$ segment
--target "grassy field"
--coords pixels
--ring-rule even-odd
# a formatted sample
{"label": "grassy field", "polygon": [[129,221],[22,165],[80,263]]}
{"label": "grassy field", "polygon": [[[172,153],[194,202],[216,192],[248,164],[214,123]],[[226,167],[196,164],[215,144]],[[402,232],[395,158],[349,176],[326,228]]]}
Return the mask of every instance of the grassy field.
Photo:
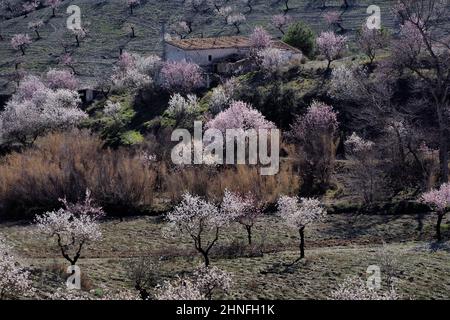
{"label": "grassy field", "polygon": [[[293,268],[286,268],[281,265],[292,261],[297,257],[297,239],[295,230],[288,229],[276,216],[265,216],[255,228],[255,243],[265,254],[249,257],[225,254],[245,244],[245,231],[237,225],[224,230],[217,246],[212,253],[212,263],[233,274],[234,285],[228,299],[327,299],[331,291],[347,276],[364,275],[368,265],[380,265],[380,249],[385,241],[388,251],[395,260],[395,276],[398,280],[398,287],[403,299],[450,299],[450,242],[438,246],[432,243],[434,216],[399,216],[330,215],[325,222],[306,230],[307,259]],[[133,285],[124,267],[132,260],[144,256],[151,257],[157,265],[156,274],[158,282],[191,272],[201,261],[189,239],[180,237],[168,238],[161,235],[166,223],[155,217],[142,217],[123,220],[110,220],[102,222],[103,240],[85,250],[79,264],[83,273],[83,287],[90,290],[102,287],[132,289]],[[65,264],[52,242],[35,234],[33,225],[14,224],[0,224],[0,232],[15,248],[17,252],[32,269],[36,286],[41,290],[48,292],[63,284],[62,271]],[[450,235],[446,224],[444,235],[447,240]]]}
{"label": "grassy field", "polygon": [[[22,61],[21,68],[29,72],[43,72],[57,65],[58,59],[64,52],[63,44],[69,44],[68,49],[73,55],[77,72],[83,81],[90,83],[110,72],[119,55],[120,48],[144,54],[161,53],[161,22],[166,20],[169,32],[172,24],[180,19],[186,12],[179,0],[158,1],[152,0],[142,0],[141,5],[134,10],[134,14],[130,15],[124,0],[66,0],[58,11],[56,17],[51,18],[51,8],[44,8],[27,15],[0,22],[0,31],[5,40],[0,42],[0,93],[10,93],[14,87],[9,81],[13,76],[16,61]],[[289,14],[296,20],[303,20],[317,32],[327,28],[322,17],[326,11],[340,10],[340,1],[327,1],[327,7],[323,9],[307,0],[291,0]],[[390,1],[386,0],[371,1],[360,0],[343,14],[344,25],[350,35],[364,23],[367,16],[366,9],[371,4],[379,5],[382,10],[383,25],[391,29],[395,23],[390,12]],[[277,37],[281,36],[280,32],[272,27],[270,22],[272,16],[283,12],[283,4],[272,4],[268,1],[258,1],[251,13],[247,14],[247,21],[242,27],[242,33],[247,34],[257,25],[263,25]],[[234,27],[225,25],[211,14],[196,13],[194,17],[193,32],[192,37],[224,35],[231,35],[235,33]],[[9,41],[14,34],[27,33],[36,38],[34,32],[28,29],[28,23],[41,19],[46,23],[40,31],[42,39],[34,41],[27,51],[27,55],[23,57],[10,46]],[[82,16],[82,26],[89,30],[89,34],[80,47],[75,47],[75,38],[66,27],[67,14],[65,9],[70,5],[79,5]],[[246,12],[240,1],[233,0],[228,2],[239,11]],[[135,25],[136,37],[131,39],[130,23]]]}

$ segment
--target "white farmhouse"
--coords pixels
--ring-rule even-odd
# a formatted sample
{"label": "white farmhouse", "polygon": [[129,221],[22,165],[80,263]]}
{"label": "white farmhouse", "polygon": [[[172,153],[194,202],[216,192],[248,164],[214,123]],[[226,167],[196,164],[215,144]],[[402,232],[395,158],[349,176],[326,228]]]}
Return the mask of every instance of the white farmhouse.
{"label": "white farmhouse", "polygon": [[[237,61],[243,58],[249,53],[251,46],[249,38],[238,36],[226,36],[228,37],[205,38],[195,38],[176,40],[170,40],[165,42],[165,56],[167,61],[179,61],[184,60],[198,64],[206,70],[211,71],[217,71],[217,65],[224,61]],[[277,40],[273,42],[273,46],[281,50],[289,59],[301,57],[301,51],[281,41]]]}

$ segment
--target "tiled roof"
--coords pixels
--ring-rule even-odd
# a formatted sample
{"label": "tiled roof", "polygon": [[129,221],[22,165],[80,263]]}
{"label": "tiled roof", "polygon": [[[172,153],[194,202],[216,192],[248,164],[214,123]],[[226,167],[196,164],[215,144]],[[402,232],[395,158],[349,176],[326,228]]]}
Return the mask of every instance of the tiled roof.
{"label": "tiled roof", "polygon": [[[237,36],[228,36],[226,37],[204,38],[193,38],[177,40],[173,40],[167,41],[167,43],[176,47],[180,48],[184,50],[201,50],[214,49],[237,48],[241,48],[245,49],[251,47],[249,39],[245,37]],[[281,41],[277,40],[273,42],[273,46],[280,49],[301,52],[301,51]]]}

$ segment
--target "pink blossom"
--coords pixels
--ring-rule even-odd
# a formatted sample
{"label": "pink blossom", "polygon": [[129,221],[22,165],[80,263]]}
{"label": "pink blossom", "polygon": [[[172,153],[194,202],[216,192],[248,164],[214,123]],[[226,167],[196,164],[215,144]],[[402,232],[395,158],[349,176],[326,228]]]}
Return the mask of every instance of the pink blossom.
{"label": "pink blossom", "polygon": [[332,25],[340,22],[341,18],[341,14],[339,12],[335,11],[330,11],[332,12],[328,12],[324,15],[324,19],[327,24]]}
{"label": "pink blossom", "polygon": [[337,35],[333,32],[330,31],[326,32],[322,32],[316,41],[319,52],[328,60],[328,64],[327,69],[329,69],[331,62],[338,58],[342,54],[346,47],[347,38],[344,36]]}
{"label": "pink blossom", "polygon": [[73,61],[73,60],[72,56],[68,53],[65,54],[60,57],[60,64],[70,66],[68,65],[72,65]]}
{"label": "pink blossom", "polygon": [[250,39],[250,45],[256,50],[261,50],[270,47],[272,43],[272,38],[268,32],[262,27],[256,27],[250,36],[249,41]]}
{"label": "pink blossom", "polygon": [[226,215],[213,204],[197,196],[185,193],[181,202],[174,210],[167,215],[169,223],[169,228],[180,233],[185,234],[194,241],[195,248],[204,257],[205,266],[209,266],[210,261],[208,255],[211,249],[218,240],[220,227],[221,228],[230,222],[230,218]]}
{"label": "pink blossom", "polygon": [[285,27],[290,24],[293,20],[291,16],[283,14],[277,14],[279,15],[274,15],[272,18],[272,22],[273,26],[279,30],[280,30],[281,33],[284,34],[284,27]]}
{"label": "pink blossom", "polygon": [[50,238],[55,238],[63,256],[71,265],[75,265],[81,255],[81,251],[85,245],[94,242],[99,241],[102,236],[98,222],[98,219],[104,215],[103,211],[100,207],[96,207],[92,202],[90,191],[87,190],[84,202],[79,202],[75,204],[71,204],[64,199],[62,200],[64,207],[56,211],[48,212],[41,216],[35,218],[38,230]]}
{"label": "pink blossom", "polygon": [[326,216],[327,212],[321,205],[319,200],[311,198],[301,198],[285,196],[281,196],[277,202],[278,213],[287,224],[289,226],[298,230],[300,238],[300,257],[294,263],[305,257],[305,248],[304,231],[306,226],[312,223],[322,221]]}
{"label": "pink blossom", "polygon": [[285,220],[288,225],[294,228],[299,229],[306,226],[311,223],[321,221],[326,215],[326,211],[323,209],[319,200],[310,198],[300,198],[293,197],[283,196],[278,199],[278,212],[281,217]]}
{"label": "pink blossom", "polygon": [[256,198],[252,193],[248,193],[244,196],[237,193],[230,192],[229,190],[225,190],[224,195],[222,202],[221,209],[232,219],[236,221],[245,227],[247,232],[249,244],[253,243],[252,242],[252,229],[258,219],[263,213],[262,206],[258,202]]}
{"label": "pink blossom", "polygon": [[182,61],[169,61],[163,64],[161,72],[162,84],[164,88],[173,92],[180,92],[185,93],[190,92],[195,89],[200,87],[203,83],[202,72],[200,68],[197,64],[189,62],[184,60]]}
{"label": "pink blossom", "polygon": [[16,92],[15,97],[16,99],[21,101],[26,100],[31,100],[36,93],[39,92],[43,92],[46,88],[45,84],[41,81],[41,79],[35,76],[29,75],[28,75],[21,81],[19,86]]}
{"label": "pink blossom", "polygon": [[419,28],[415,25],[408,21],[406,21],[401,27],[400,32],[400,36],[398,40],[394,42],[392,50],[392,54],[395,58],[394,64],[406,64],[408,65],[414,63],[419,55],[423,51],[424,47],[423,37]]}
{"label": "pink blossom", "polygon": [[31,281],[29,278],[30,273],[23,268],[15,258],[10,247],[3,238],[0,237],[0,300],[11,299],[19,299],[33,296],[34,292]]}
{"label": "pink blossom", "polygon": [[357,155],[361,154],[365,154],[372,151],[374,146],[374,145],[373,141],[365,140],[359,136],[355,133],[353,133],[345,142],[345,146],[347,151],[351,154]]}
{"label": "pink blossom", "polygon": [[60,0],[46,0],[45,4],[53,9],[58,8],[61,4],[62,1]]}
{"label": "pink blossom", "polygon": [[246,21],[246,18],[244,14],[240,13],[233,13],[227,17],[227,24],[230,25],[234,26],[236,29],[236,33],[239,34],[240,32],[240,25]]}
{"label": "pink blossom", "polygon": [[437,209],[440,214],[450,207],[450,183],[443,183],[438,189],[434,189],[430,191],[423,194],[421,198],[421,201]]}
{"label": "pink blossom", "polygon": [[267,48],[258,52],[259,63],[263,70],[270,72],[268,73],[273,73],[279,70],[288,60],[287,58],[280,49],[274,48]]}
{"label": "pink blossom", "polygon": [[194,270],[193,277],[194,283],[201,293],[203,295],[210,301],[214,292],[219,291],[228,292],[231,287],[232,282],[231,275],[215,266],[211,266],[207,267],[200,265]]}
{"label": "pink blossom", "polygon": [[338,128],[339,124],[337,118],[337,113],[333,109],[333,107],[321,102],[315,101],[308,107],[307,113],[303,116],[298,117],[295,121],[291,128],[293,136],[297,139],[302,140],[308,139],[312,135],[318,135],[322,133],[329,133],[334,134]]}
{"label": "pink blossom", "polygon": [[188,300],[192,301],[199,300],[207,300],[202,294],[197,286],[191,280],[187,279],[183,279],[179,277],[172,281],[165,281],[162,285],[157,287],[155,296],[156,300],[174,300],[178,301],[183,300]]}
{"label": "pink blossom", "polygon": [[217,129],[224,132],[228,129],[241,129],[245,130],[252,129],[272,129],[276,126],[271,122],[265,119],[265,117],[258,111],[252,108],[251,105],[241,101],[234,101],[228,109],[218,114],[213,120],[209,121],[206,125],[207,128]]}
{"label": "pink blossom", "polygon": [[39,5],[41,3],[37,0],[32,0],[27,2],[22,5],[23,9],[23,10],[25,13],[29,13],[35,11]]}
{"label": "pink blossom", "polygon": [[332,291],[331,296],[331,300],[348,300],[352,301],[355,300],[359,301],[364,300],[399,300],[399,296],[396,291],[394,287],[391,287],[389,291],[382,290],[372,289],[367,286],[367,282],[362,279],[358,277],[349,277],[339,284],[338,288]]}
{"label": "pink blossom", "polygon": [[66,70],[60,70],[52,69],[47,72],[46,76],[46,80],[49,88],[54,89],[63,89],[76,90],[78,86],[78,81],[76,77],[75,77],[73,73]]}
{"label": "pink blossom", "polygon": [[32,43],[30,36],[27,34],[15,34],[11,40],[11,46],[16,50],[21,50],[22,54],[25,55],[25,48]]}
{"label": "pink blossom", "polygon": [[115,69],[112,78],[113,83],[118,87],[123,87],[131,89],[138,89],[153,84],[153,79],[159,70],[161,63],[161,59],[154,55],[143,57],[135,53],[123,52]]}

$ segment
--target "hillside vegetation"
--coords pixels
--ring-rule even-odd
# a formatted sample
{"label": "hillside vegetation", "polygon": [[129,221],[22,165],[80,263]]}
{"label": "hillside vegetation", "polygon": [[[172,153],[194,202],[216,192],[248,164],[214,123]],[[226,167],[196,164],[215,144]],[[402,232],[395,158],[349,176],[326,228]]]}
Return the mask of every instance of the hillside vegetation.
{"label": "hillside vegetation", "polygon": [[[117,61],[121,49],[142,54],[161,53],[161,22],[166,21],[167,33],[171,33],[171,27],[174,23],[183,19],[186,15],[190,15],[193,21],[191,37],[226,35],[235,35],[235,28],[225,24],[209,11],[194,13],[188,12],[180,0],[157,1],[153,0],[142,0],[140,5],[135,8],[132,16],[124,0],[65,0],[56,11],[56,16],[52,18],[52,9],[48,7],[39,8],[34,12],[0,22],[0,32],[4,39],[0,43],[0,93],[11,93],[15,87],[9,82],[14,75],[16,63],[20,61],[22,69],[31,72],[44,72],[58,64],[58,59],[65,51],[64,47],[72,53],[76,71],[86,84],[95,83],[97,78],[111,72],[111,66]],[[255,25],[263,25],[277,38],[282,34],[271,25],[272,15],[283,13],[285,4],[260,0],[256,2],[251,13],[240,1],[231,0],[227,3],[238,11],[245,13],[247,20],[240,29],[243,34],[251,33]],[[327,12],[341,10],[341,1],[326,1],[326,7],[322,8],[318,2],[309,0],[290,0],[288,13],[295,19],[303,21],[317,32],[328,28],[322,17]],[[379,5],[382,11],[382,22],[384,27],[391,28],[395,23],[390,11],[390,1],[386,0],[373,1],[357,0],[343,13],[344,27],[349,34],[360,28],[368,16],[366,12],[368,6],[372,4]],[[75,37],[66,27],[66,21],[69,16],[65,11],[70,4],[80,6],[82,17],[82,27],[88,29],[88,36],[82,42],[80,47],[76,47]],[[9,42],[13,35],[26,32],[34,39],[27,51],[26,57],[22,57],[20,52],[15,52]],[[36,40],[36,35],[28,27],[28,22],[43,20],[44,25],[39,31],[42,39]],[[131,37],[130,23],[135,26],[135,38]]]}

